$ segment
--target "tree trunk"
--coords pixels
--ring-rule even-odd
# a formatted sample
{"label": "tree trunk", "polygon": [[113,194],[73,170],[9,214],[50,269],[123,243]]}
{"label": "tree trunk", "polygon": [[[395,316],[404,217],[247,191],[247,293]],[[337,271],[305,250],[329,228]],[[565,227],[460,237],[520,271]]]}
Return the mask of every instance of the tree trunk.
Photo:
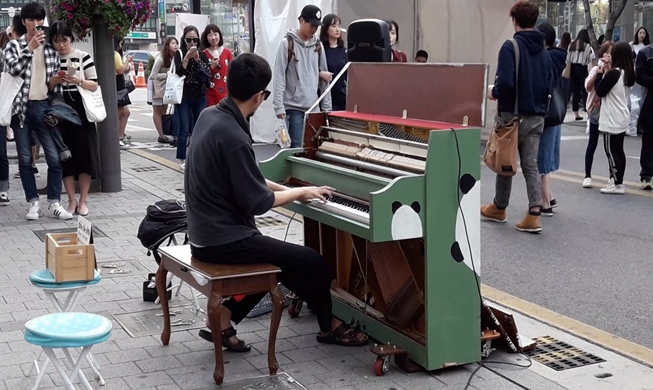
{"label": "tree trunk", "polygon": [[51,26],[54,22],[52,14],[52,0],[44,0],[44,6],[46,13],[46,18],[49,26]]}
{"label": "tree trunk", "polygon": [[590,2],[589,0],[583,0],[584,10],[585,24],[589,34],[590,39],[590,43],[595,52],[597,53],[599,48],[598,42],[594,28],[592,19],[591,15]]}
{"label": "tree trunk", "polygon": [[611,0],[612,10],[609,15],[606,28],[605,39],[607,41],[612,41],[613,37],[614,27],[618,19],[621,15],[625,7],[629,0]]}

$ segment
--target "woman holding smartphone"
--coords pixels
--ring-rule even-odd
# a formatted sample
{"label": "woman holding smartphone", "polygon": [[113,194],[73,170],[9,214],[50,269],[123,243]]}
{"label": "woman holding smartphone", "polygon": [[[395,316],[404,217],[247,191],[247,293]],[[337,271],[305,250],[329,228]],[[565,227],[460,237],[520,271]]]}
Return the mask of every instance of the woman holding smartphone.
{"label": "woman holding smartphone", "polygon": [[[50,28],[48,39],[49,43],[58,51],[60,59],[60,69],[59,73],[64,80],[63,91],[65,102],[76,110],[82,122],[81,126],[74,125],[69,122],[62,122],[61,127],[63,140],[71,152],[72,158],[62,162],[64,186],[69,199],[68,211],[72,214],[76,213],[82,216],[89,215],[88,200],[88,195],[92,179],[99,177],[99,169],[98,142],[95,124],[88,121],[79,89],[83,88],[94,92],[98,87],[96,70],[93,60],[89,54],[73,47],[74,36],[69,26],[63,22],[56,22]],[[80,198],[77,202],[75,191],[75,179],[79,181]]]}
{"label": "woman holding smartphone", "polygon": [[628,105],[630,91],[635,83],[635,70],[630,45],[625,42],[619,42],[612,47],[611,56],[611,63],[606,63],[597,70],[594,87],[597,95],[601,100],[601,106],[599,120],[599,131],[603,133],[604,145],[611,175],[611,181],[599,191],[603,194],[616,194],[621,195],[625,194],[625,187],[623,181],[626,165],[626,158],[624,150],[624,138],[630,124],[630,111]]}
{"label": "woman holding smartphone", "polygon": [[183,32],[180,48],[175,54],[174,59],[176,73],[180,76],[185,76],[182,102],[176,106],[176,111],[179,121],[177,144],[177,157],[181,168],[185,169],[185,163],[188,139],[191,135],[196,122],[201,112],[207,105],[207,89],[210,85],[211,71],[209,60],[205,53],[199,50],[200,36],[197,28],[191,25],[186,27]]}

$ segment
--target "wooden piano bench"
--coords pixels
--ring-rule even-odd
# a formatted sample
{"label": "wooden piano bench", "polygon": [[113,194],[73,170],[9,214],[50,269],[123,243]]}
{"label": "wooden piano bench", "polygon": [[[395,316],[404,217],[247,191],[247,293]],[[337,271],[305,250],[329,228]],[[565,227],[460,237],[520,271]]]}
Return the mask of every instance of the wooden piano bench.
{"label": "wooden piano bench", "polygon": [[[179,278],[204,295],[208,297],[207,309],[210,325],[220,324],[221,298],[236,295],[270,292],[273,304],[268,347],[268,363],[270,375],[275,375],[278,369],[278,365],[275,354],[275,346],[277,334],[282,314],[284,297],[278,287],[278,274],[282,271],[278,268],[268,264],[238,265],[225,265],[204,263],[192,258],[189,245],[160,248],[161,260],[156,276],[157,290],[160,298],[164,320],[164,327],[161,340],[165,347],[170,343],[171,327],[169,309],[165,283],[167,279],[168,272]],[[224,377],[223,350],[220,332],[212,331],[215,350],[215,367],[213,376],[216,384],[221,385]]]}

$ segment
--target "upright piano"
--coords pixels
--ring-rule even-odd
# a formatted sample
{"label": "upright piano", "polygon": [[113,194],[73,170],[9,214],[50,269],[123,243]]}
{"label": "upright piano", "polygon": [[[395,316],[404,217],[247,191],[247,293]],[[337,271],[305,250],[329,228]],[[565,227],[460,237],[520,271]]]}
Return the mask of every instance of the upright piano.
{"label": "upright piano", "polygon": [[484,124],[488,66],[480,64],[431,64],[351,63],[348,69],[347,111],[306,114],[302,148],[281,150],[276,156],[259,164],[266,178],[288,186],[331,186],[337,190],[327,204],[294,202],[285,208],[303,217],[304,244],[320,252],[328,261],[333,278],[332,291],[334,314],[341,319],[354,322],[373,338],[404,350],[411,361],[428,370],[481,361],[480,232],[480,158],[481,128]]}

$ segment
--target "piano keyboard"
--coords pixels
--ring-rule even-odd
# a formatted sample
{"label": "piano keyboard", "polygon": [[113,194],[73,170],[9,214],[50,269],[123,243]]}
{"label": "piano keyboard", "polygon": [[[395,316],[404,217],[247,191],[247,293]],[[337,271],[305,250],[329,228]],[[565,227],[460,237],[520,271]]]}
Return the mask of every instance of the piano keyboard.
{"label": "piano keyboard", "polygon": [[[332,212],[334,213],[369,225],[369,206],[360,202],[342,197],[334,194],[332,197],[327,197],[327,202],[325,203],[318,199],[312,200],[310,203],[311,206]],[[291,188],[301,187],[294,184],[285,183],[284,186]]]}
{"label": "piano keyboard", "polygon": [[327,199],[329,200],[325,203],[320,200],[313,200],[310,204],[314,207],[322,209],[369,225],[369,207],[363,205],[353,206],[343,204],[331,199]]}

